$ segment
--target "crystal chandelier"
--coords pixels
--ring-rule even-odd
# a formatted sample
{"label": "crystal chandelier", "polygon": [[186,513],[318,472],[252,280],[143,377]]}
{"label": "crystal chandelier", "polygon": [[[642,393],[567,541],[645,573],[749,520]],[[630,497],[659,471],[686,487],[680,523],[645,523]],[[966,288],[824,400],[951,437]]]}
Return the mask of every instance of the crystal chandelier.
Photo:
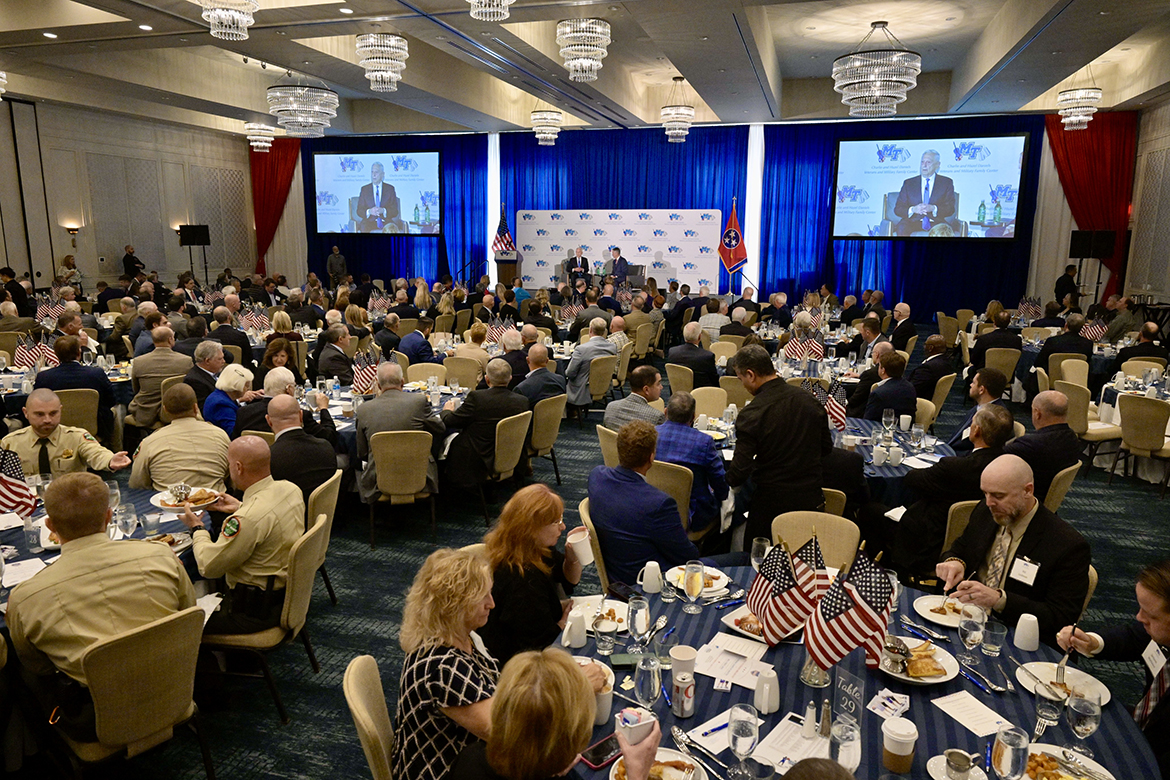
{"label": "crystal chandelier", "polygon": [[553,109],[539,109],[531,111],[530,121],[539,145],[544,146],[553,146],[563,123],[563,115],[561,111]]}
{"label": "crystal chandelier", "polygon": [[275,129],[269,126],[258,123],[246,123],[244,127],[247,139],[253,150],[259,153],[266,153],[270,151],[275,133]]}
{"label": "crystal chandelier", "polygon": [[[896,105],[906,100],[907,91],[916,86],[916,79],[921,70],[921,58],[918,53],[908,50],[901,41],[889,32],[885,21],[876,21],[871,24],[871,30],[852,52],[837,58],[834,62],[832,72],[836,91],[842,95],[842,103],[850,107],[850,116],[861,117],[893,116],[896,112]],[[866,48],[866,44],[878,29],[885,36],[887,46],[880,48]]]}
{"label": "crystal chandelier", "polygon": [[480,21],[495,22],[506,20],[510,16],[509,7],[516,0],[467,0],[471,6],[470,14],[472,18]]}
{"label": "crystal chandelier", "polygon": [[684,97],[683,76],[673,77],[673,85],[668,99],[670,103],[660,108],[660,119],[670,143],[683,143],[695,118],[695,108],[684,103]]}
{"label": "crystal chandelier", "polygon": [[213,37],[230,41],[240,41],[248,39],[248,28],[254,24],[253,14],[259,9],[259,0],[198,0],[203,8],[202,18],[210,24],[210,33]]}
{"label": "crystal chandelier", "polygon": [[274,115],[289,137],[323,138],[325,128],[330,126],[329,120],[336,117],[339,104],[338,94],[327,87],[323,82],[317,81],[316,85],[309,83],[301,76],[293,77],[290,72],[281,82],[266,89],[270,115]]}
{"label": "crystal chandelier", "polygon": [[1086,129],[1103,98],[1103,91],[1094,85],[1091,68],[1088,68],[1088,84],[1084,86],[1076,86],[1059,92],[1057,99],[1058,112],[1062,118],[1063,129],[1069,131]]}
{"label": "crystal chandelier", "polygon": [[366,70],[365,76],[369,81],[371,90],[377,92],[389,92],[396,91],[409,55],[407,40],[397,35],[386,33],[368,33],[357,36],[357,53],[362,58],[359,64]]}
{"label": "crystal chandelier", "polygon": [[597,73],[602,65],[601,60],[607,56],[607,47],[611,42],[611,29],[609,23],[600,19],[571,19],[558,22],[556,42],[560,47],[560,54],[564,59],[564,65],[570,75],[570,82],[590,82],[597,80]]}

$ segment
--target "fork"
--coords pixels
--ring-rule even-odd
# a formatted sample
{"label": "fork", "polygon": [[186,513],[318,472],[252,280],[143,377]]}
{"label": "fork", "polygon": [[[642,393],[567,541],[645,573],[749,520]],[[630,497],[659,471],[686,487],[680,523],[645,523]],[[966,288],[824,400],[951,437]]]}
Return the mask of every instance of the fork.
{"label": "fork", "polygon": [[997,663],[996,666],[1005,681],[1006,687],[1008,692],[1016,693],[1015,687],[1001,663]]}
{"label": "fork", "polygon": [[1073,623],[1069,636],[1069,647],[1065,654],[1057,666],[1056,671],[1056,677],[1055,682],[1062,685],[1064,684],[1065,674],[1067,662],[1074,651],[1072,639],[1077,629],[1077,622]]}
{"label": "fork", "polygon": [[973,667],[962,662],[961,665],[967,672],[974,675],[984,682],[991,690],[997,693],[1002,693],[1007,691],[1007,688],[991,681],[984,675]]}

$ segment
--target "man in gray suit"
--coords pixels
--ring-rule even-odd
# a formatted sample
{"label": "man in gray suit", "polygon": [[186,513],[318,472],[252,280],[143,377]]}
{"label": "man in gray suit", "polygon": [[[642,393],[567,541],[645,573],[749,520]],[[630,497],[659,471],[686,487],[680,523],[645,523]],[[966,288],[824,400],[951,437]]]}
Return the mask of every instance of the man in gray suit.
{"label": "man in gray suit", "polygon": [[[445,425],[432,411],[425,393],[403,393],[404,378],[401,365],[394,360],[380,363],[377,371],[378,397],[362,404],[359,408],[356,417],[357,453],[359,459],[367,461],[360,477],[359,490],[362,500],[370,504],[378,496],[376,468],[370,453],[369,441],[374,434],[384,431],[426,431],[432,434],[437,444],[441,443]],[[432,453],[428,463],[427,476],[427,489],[437,493],[438,472],[436,460]]]}
{"label": "man in gray suit", "polygon": [[140,428],[148,428],[154,424],[158,417],[161,404],[161,385],[164,379],[175,376],[184,377],[194,364],[191,357],[173,350],[175,339],[173,331],[164,324],[151,330],[154,350],[133,359],[131,367],[132,385],[135,394],[128,407],[129,412]]}
{"label": "man in gray suit", "polygon": [[[607,327],[614,314],[598,306],[598,294],[596,289],[589,289],[585,294],[585,302],[586,308],[577,315],[569,331],[569,340],[576,342],[582,329],[590,325],[595,318],[602,318],[605,322]],[[601,335],[605,335],[604,330]]]}
{"label": "man in gray suit", "polygon": [[16,305],[10,301],[4,301],[0,306],[0,332],[9,332],[30,333],[38,335],[46,331],[33,317],[19,317]]}
{"label": "man in gray suit", "polygon": [[329,326],[325,335],[325,344],[318,359],[317,372],[318,376],[329,377],[336,377],[342,385],[352,385],[353,375],[352,361],[344,351],[352,337],[344,323]]}
{"label": "man in gray suit", "polygon": [[612,343],[606,339],[607,320],[599,316],[589,321],[590,339],[575,349],[566,371],[568,395],[568,403],[580,407],[588,407],[592,401],[589,387],[590,363],[593,358],[617,354],[618,350]]}

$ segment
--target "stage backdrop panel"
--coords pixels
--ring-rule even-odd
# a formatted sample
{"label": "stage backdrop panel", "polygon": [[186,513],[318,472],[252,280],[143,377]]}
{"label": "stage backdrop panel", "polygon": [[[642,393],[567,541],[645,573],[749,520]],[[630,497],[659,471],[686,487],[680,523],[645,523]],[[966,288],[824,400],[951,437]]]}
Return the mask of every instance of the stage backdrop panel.
{"label": "stage backdrop panel", "polygon": [[630,264],[644,265],[646,277],[654,277],[660,288],[673,281],[690,285],[694,291],[701,286],[716,287],[721,266],[717,252],[722,228],[722,216],[719,210],[647,210],[563,211],[517,211],[516,216],[516,242],[520,274],[526,287],[555,286],[561,279],[561,266],[580,247],[597,275],[611,257],[610,250],[616,245]]}

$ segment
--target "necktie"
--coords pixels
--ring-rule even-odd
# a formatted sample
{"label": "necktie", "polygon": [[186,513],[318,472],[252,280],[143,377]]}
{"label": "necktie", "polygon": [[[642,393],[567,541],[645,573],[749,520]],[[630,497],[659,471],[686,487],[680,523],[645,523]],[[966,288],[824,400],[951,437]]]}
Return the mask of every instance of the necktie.
{"label": "necktie", "polygon": [[40,448],[38,456],[38,465],[39,473],[44,474],[51,474],[51,466],[48,448],[50,441],[48,438],[41,438],[36,442]]}
{"label": "necktie", "polygon": [[993,588],[999,588],[1002,582],[1011,540],[1011,532],[1006,528],[1001,528],[996,538],[989,567],[986,585]]}
{"label": "necktie", "polygon": [[[927,206],[930,202],[930,180],[926,179],[924,183],[924,191],[922,203]],[[924,214],[922,220],[922,229],[926,231],[930,231],[930,224],[928,216]]]}
{"label": "necktie", "polygon": [[1134,718],[1140,728],[1144,729],[1149,719],[1161,698],[1170,686],[1170,662],[1162,667],[1162,669],[1154,680],[1144,696],[1135,708],[1134,713]]}
{"label": "necktie", "polygon": [[[375,188],[375,207],[381,207],[380,189],[380,185]],[[384,225],[381,213],[380,213],[377,218],[377,226],[380,230]]]}

